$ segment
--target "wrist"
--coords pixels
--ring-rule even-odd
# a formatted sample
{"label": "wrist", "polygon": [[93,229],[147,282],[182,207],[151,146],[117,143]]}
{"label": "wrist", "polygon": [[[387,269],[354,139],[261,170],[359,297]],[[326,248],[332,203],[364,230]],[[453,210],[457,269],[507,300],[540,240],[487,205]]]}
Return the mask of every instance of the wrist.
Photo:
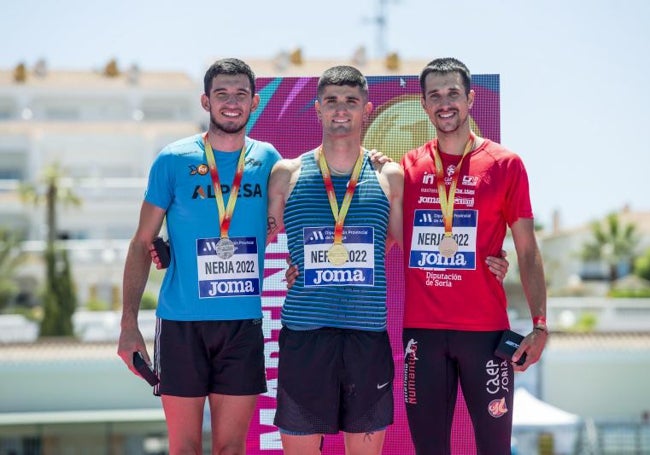
{"label": "wrist", "polygon": [[548,335],[548,328],[547,324],[546,317],[542,316],[537,316],[533,317],[533,330],[536,330],[544,332]]}

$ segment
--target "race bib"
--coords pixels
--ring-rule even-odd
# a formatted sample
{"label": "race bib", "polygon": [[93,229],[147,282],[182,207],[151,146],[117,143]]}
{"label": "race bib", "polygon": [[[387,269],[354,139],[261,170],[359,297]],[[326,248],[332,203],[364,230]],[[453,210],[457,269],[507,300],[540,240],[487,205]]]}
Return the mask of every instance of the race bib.
{"label": "race bib", "polygon": [[440,242],[444,236],[444,224],[441,210],[416,210],[414,215],[413,230],[410,247],[409,268],[472,270],[476,269],[476,241],[478,212],[474,210],[455,210],[453,214],[453,237],[458,245],[458,249],[452,257],[444,257],[439,250]]}
{"label": "race bib", "polygon": [[230,239],[234,245],[234,254],[227,259],[222,259],[217,253],[217,245],[220,238],[198,239],[197,245],[198,288],[200,298],[255,296],[260,296],[260,286],[257,241],[255,237],[236,237]]}
{"label": "race bib", "polygon": [[303,228],[304,247],[304,272],[305,287],[324,286],[374,286],[374,228],[362,226],[344,226],[343,231],[343,243],[348,253],[348,260],[341,265],[333,265],[328,259],[328,252],[334,241],[334,227],[309,227]]}

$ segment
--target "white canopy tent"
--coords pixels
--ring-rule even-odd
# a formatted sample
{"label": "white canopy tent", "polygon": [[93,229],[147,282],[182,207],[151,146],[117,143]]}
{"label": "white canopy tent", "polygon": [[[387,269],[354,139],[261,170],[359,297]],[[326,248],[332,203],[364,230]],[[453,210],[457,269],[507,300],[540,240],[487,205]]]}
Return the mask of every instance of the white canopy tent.
{"label": "white canopy tent", "polygon": [[574,426],[582,421],[580,417],[549,404],[537,398],[531,394],[525,389],[520,387],[515,390],[514,399],[513,427],[542,427],[544,428],[558,426]]}
{"label": "white canopy tent", "polygon": [[554,454],[572,454],[582,421],[581,417],[551,405],[535,397],[522,387],[515,389],[514,402],[513,425],[513,437],[516,449],[513,453],[526,454],[537,454],[538,438],[540,433],[552,433],[554,442]]}

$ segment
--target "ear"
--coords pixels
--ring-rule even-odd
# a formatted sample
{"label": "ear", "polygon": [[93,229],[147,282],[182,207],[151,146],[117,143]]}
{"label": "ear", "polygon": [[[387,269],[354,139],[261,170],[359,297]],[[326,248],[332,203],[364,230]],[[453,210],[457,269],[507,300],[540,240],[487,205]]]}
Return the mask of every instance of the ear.
{"label": "ear", "polygon": [[475,93],[474,90],[470,90],[469,94],[468,95],[468,105],[469,109],[471,109],[473,105],[475,97]]}
{"label": "ear", "polygon": [[368,121],[370,115],[373,109],[373,103],[368,101],[365,106],[364,109],[364,114],[363,119],[364,121]]}
{"label": "ear", "polygon": [[252,99],[251,108],[251,112],[254,112],[258,107],[260,102],[260,98],[259,94],[256,93],[253,97]]}
{"label": "ear", "polygon": [[426,102],[424,96],[421,96],[420,99],[420,103],[423,109],[426,111],[427,107],[426,106]]}
{"label": "ear", "polygon": [[322,118],[321,115],[321,106],[318,100],[316,100],[314,104],[315,109],[317,116],[319,120]]}
{"label": "ear", "polygon": [[201,105],[204,110],[208,112],[210,111],[210,102],[206,94],[202,94],[201,97]]}

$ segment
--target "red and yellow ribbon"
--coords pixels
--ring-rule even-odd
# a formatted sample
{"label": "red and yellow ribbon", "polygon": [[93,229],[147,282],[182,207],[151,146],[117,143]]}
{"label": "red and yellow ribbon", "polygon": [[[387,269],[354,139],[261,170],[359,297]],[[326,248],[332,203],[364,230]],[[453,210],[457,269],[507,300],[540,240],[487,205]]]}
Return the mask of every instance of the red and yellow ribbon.
{"label": "red and yellow ribbon", "polygon": [[246,145],[243,146],[240,153],[236,171],[231,188],[227,206],[225,206],[220,180],[213,151],[206,132],[204,136],[204,145],[214,191],[219,216],[220,230],[220,234],[221,238],[228,238],[228,233],[230,224],[234,211],[244,171],[245,159]]}
{"label": "red and yellow ribbon", "polygon": [[335,220],[334,235],[334,244],[342,244],[344,221],[351,203],[352,198],[360,175],[363,162],[364,153],[362,147],[357,159],[344,196],[341,206],[339,210],[335,192],[333,185],[329,168],[323,152],[322,144],[319,149],[319,164],[331,209]]}
{"label": "red and yellow ribbon", "polygon": [[444,177],[445,172],[438,148],[438,140],[435,139],[433,145],[433,151],[437,184],[444,225],[445,237],[451,237],[452,233],[454,204],[458,178],[463,161],[466,155],[472,150],[475,139],[474,133],[470,133],[470,136],[466,144],[460,161],[455,168],[454,172],[451,176],[451,184],[447,195]]}

